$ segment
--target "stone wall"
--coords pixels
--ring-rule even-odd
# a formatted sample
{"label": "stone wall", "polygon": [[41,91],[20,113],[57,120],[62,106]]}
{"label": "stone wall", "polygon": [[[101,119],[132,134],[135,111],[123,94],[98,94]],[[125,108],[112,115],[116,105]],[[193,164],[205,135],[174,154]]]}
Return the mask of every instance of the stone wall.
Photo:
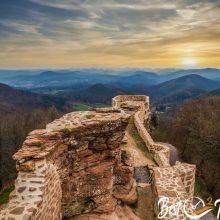
{"label": "stone wall", "polygon": [[[164,197],[167,197],[169,201],[168,205],[174,205],[181,201],[187,200],[191,201],[194,194],[195,172],[196,168],[195,165],[177,162],[174,166],[170,166],[170,148],[164,143],[158,143],[153,140],[145,127],[144,123],[149,117],[149,98],[145,96],[118,96],[113,99],[112,104],[114,108],[120,108],[131,113],[133,112],[135,125],[140,135],[149,151],[153,153],[154,159],[157,162],[158,166],[152,168],[153,172],[153,185],[154,193],[156,198],[155,207],[155,214],[158,215],[161,207],[158,206],[158,200]],[[180,210],[179,216],[171,215],[166,215],[167,219],[172,220],[177,220],[186,219],[183,213],[183,210]]]}
{"label": "stone wall", "polygon": [[141,122],[143,122],[148,119],[149,113],[150,113],[149,104],[149,97],[142,95],[135,95],[137,96],[131,95],[121,95],[114,97],[112,100],[112,107],[117,109],[120,108],[133,111],[134,109],[137,110],[138,110]]}
{"label": "stone wall", "polygon": [[10,196],[10,201],[7,208],[0,212],[0,217],[8,217],[5,219],[25,219],[31,219],[36,216],[36,219],[60,219],[61,215],[61,197],[62,199],[60,179],[55,167],[44,159],[44,160],[29,161],[25,162],[19,167],[19,171],[18,176],[15,183],[15,188],[14,192]]}
{"label": "stone wall", "polygon": [[188,197],[188,199],[191,199],[193,197],[194,193],[195,178],[196,166],[191,164],[176,162],[175,169],[178,170],[179,173],[185,189],[186,193]]}
{"label": "stone wall", "polygon": [[[146,96],[116,96],[112,102],[113,108],[95,109],[92,111],[68,113],[61,118],[47,125],[45,129],[37,130],[30,133],[23,144],[22,148],[13,156],[17,163],[18,176],[15,182],[15,189],[11,195],[9,202],[4,209],[0,211],[0,219],[12,219],[24,220],[28,219],[51,220],[59,219],[89,213],[96,214],[111,213],[118,209],[118,204],[131,204],[137,202],[136,182],[133,177],[133,168],[126,165],[121,162],[121,153],[120,144],[124,136],[125,130],[131,116],[133,114],[135,125],[147,148],[151,151],[158,166],[151,168],[153,172],[153,188],[156,199],[155,210],[155,214],[158,214],[159,208],[156,203],[161,197],[166,196],[170,199],[170,203],[178,202],[178,200],[191,199],[194,192],[195,170],[195,166],[188,164],[178,162],[173,166],[170,165],[170,149],[164,144],[158,143],[153,140],[144,125],[149,118],[150,113],[149,108],[149,98]],[[169,217],[169,219],[185,219],[182,213],[178,218]]]}
{"label": "stone wall", "polygon": [[15,183],[15,190],[11,196],[10,200],[5,209],[0,212],[0,219],[28,219],[53,220],[89,212],[94,213],[102,213],[114,211],[118,202],[131,203],[135,202],[137,197],[136,192],[136,183],[133,177],[133,170],[121,163],[120,146],[130,116],[122,111],[110,109],[99,109],[92,111],[70,113],[55,121],[47,125],[46,129],[36,130],[29,134],[22,147],[14,156],[17,163],[18,177]]}
{"label": "stone wall", "polygon": [[161,166],[170,166],[169,162],[170,158],[170,151],[168,147],[164,144],[161,144],[154,142],[144,125],[144,122],[148,119],[150,114],[149,105],[149,97],[141,95],[139,96],[130,96],[132,95],[126,96],[121,95],[114,98],[113,97],[112,106],[115,108],[121,108],[128,111],[134,111],[134,122],[139,134],[145,143],[148,150],[154,154],[154,158],[158,165]]}

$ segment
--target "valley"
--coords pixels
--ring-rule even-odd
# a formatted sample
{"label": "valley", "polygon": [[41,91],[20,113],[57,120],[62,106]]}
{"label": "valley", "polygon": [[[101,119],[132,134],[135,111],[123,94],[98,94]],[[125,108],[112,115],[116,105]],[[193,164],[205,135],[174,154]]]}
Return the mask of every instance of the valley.
{"label": "valley", "polygon": [[[188,100],[200,97],[220,88],[220,69],[208,68],[206,69],[199,69],[179,70],[173,71],[170,73],[152,72],[144,70],[122,70],[108,69],[104,70],[92,69],[86,69],[54,71],[44,71],[40,72],[34,71],[32,75],[29,71],[13,71],[12,70],[8,76],[3,75],[4,71],[0,69],[0,82],[4,83],[16,89],[22,90],[33,93],[44,95],[44,99],[48,98],[44,103],[53,104],[57,107],[63,106],[68,104],[73,105],[75,102],[87,104],[103,103],[109,105],[113,96],[125,94],[141,94],[150,96],[153,104],[158,110],[163,111],[168,108],[181,104]],[[34,99],[40,99],[39,96],[35,95]],[[8,106],[1,105],[1,110]]]}

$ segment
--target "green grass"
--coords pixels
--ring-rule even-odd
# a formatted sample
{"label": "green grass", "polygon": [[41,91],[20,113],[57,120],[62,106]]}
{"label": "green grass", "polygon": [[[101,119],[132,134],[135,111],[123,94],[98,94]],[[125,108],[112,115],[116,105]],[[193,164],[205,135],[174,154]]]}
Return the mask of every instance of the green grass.
{"label": "green grass", "polygon": [[144,142],[140,136],[135,126],[134,122],[134,118],[132,117],[130,120],[130,121],[127,128],[129,133],[132,137],[136,143],[138,148],[142,151],[145,156],[146,157],[155,163],[156,166],[156,163],[154,159],[152,154],[149,151]]}
{"label": "green grass", "polygon": [[106,104],[101,103],[97,103],[93,105],[95,106],[94,107],[99,108],[112,107]]}
{"label": "green grass", "polygon": [[91,107],[89,105],[78,103],[79,104],[74,104],[73,106],[74,110],[79,111],[88,111]]}
{"label": "green grass", "polygon": [[9,198],[10,193],[14,190],[14,185],[11,185],[9,186],[4,190],[0,196],[0,205],[4,204],[5,202],[6,204]]}
{"label": "green grass", "polygon": [[92,108],[99,108],[110,107],[105,104],[99,103],[98,103],[90,105],[85,104],[81,103],[77,103],[73,105],[73,109],[76,111],[87,111],[91,109]]}

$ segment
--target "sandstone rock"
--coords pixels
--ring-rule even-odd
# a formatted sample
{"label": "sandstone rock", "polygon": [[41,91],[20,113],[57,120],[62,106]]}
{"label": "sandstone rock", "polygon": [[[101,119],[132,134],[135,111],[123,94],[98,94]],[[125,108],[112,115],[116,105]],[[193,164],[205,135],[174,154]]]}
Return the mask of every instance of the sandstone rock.
{"label": "sandstone rock", "polygon": [[16,190],[20,193],[23,192],[26,188],[26,186],[22,186],[24,187],[20,187]]}
{"label": "sandstone rock", "polygon": [[113,193],[114,197],[121,200],[125,203],[130,204],[135,203],[137,200],[136,182],[133,178],[133,174],[132,170],[128,167],[124,166],[117,166],[114,171],[115,175],[115,179]]}
{"label": "sandstone rock", "polygon": [[10,214],[18,215],[22,214],[23,210],[24,212],[24,207],[17,207],[13,209],[10,211]]}
{"label": "sandstone rock", "polygon": [[117,201],[112,195],[108,194],[104,195],[98,196],[95,196],[93,199],[96,205],[96,208],[94,210],[95,213],[109,213],[114,211],[116,207],[117,203]]}
{"label": "sandstone rock", "polygon": [[29,191],[32,192],[36,191],[36,188],[34,187],[29,187]]}
{"label": "sandstone rock", "polygon": [[101,214],[95,214],[91,213],[82,215],[74,216],[76,217],[71,218],[71,220],[142,220],[136,215],[135,215],[130,207],[126,206],[120,207],[122,206],[117,206],[114,212]]}
{"label": "sandstone rock", "polygon": [[18,164],[17,167],[18,172],[19,171],[30,172],[35,170],[35,165],[34,161],[28,161],[21,164]]}

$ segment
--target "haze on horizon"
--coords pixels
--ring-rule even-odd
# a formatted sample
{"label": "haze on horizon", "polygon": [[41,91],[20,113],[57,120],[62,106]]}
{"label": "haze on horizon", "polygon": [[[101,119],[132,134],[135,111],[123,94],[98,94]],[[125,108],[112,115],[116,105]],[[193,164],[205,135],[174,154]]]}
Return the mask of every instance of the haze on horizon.
{"label": "haze on horizon", "polygon": [[214,0],[120,0],[32,0],[0,0],[0,68],[43,68],[47,67],[56,68],[87,67],[144,67],[153,68],[182,67],[220,67],[220,0]]}

